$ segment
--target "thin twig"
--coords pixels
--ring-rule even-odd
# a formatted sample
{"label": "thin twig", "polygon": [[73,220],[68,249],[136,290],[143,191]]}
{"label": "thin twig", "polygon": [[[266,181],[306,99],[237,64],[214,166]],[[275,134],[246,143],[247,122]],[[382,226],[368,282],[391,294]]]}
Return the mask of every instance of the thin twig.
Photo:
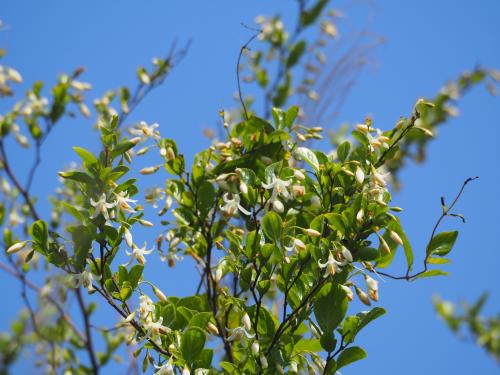
{"label": "thin twig", "polygon": [[263,32],[259,30],[259,31],[249,38],[249,39],[240,49],[238,56],[236,68],[237,83],[238,89],[238,93],[240,102],[244,111],[245,116],[246,120],[249,120],[249,117],[247,111],[246,105],[245,105],[243,97],[241,88],[240,75],[240,61],[244,51],[249,50],[248,46],[251,45],[249,44]]}

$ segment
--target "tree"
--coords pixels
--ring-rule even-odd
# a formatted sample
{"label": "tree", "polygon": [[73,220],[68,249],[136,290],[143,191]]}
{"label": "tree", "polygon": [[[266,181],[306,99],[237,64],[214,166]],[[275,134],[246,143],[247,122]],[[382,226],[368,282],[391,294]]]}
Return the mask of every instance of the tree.
{"label": "tree", "polygon": [[[240,106],[234,113],[220,112],[224,138],[198,154],[189,168],[174,140],[162,137],[157,125],[140,122],[125,132],[126,118],[151,90],[160,85],[188,51],[173,48],[165,58],[155,60],[151,69],[139,68],[137,89],[119,88],[94,103],[102,149],[97,154],[75,146],[82,165],[62,172],[63,187],[53,201],[54,213],[50,219],[39,216],[31,189],[44,140],[61,120],[76,106],[83,115],[89,114],[82,95],[90,86],[79,81],[82,69],[61,77],[47,100],[42,95],[42,84],[36,83],[23,102],[2,116],[0,150],[4,175],[4,207],[11,221],[5,225],[4,242],[8,264],[1,266],[22,282],[24,290],[38,288],[27,279],[29,270],[41,264],[48,268],[47,276],[52,290],[40,289],[41,309],[33,309],[24,291],[28,315],[16,322],[11,337],[2,341],[3,362],[7,367],[23,345],[40,344],[50,372],[96,373],[107,364],[123,342],[134,348],[133,356],[141,360],[143,368],[156,368],[158,373],[185,372],[271,373],[307,369],[312,372],[331,373],[367,355],[361,347],[353,345],[359,331],[385,312],[381,307],[347,316],[348,303],[356,297],[367,306],[378,299],[378,276],[406,280],[444,274],[435,268],[451,250],[458,232],[438,232],[443,218],[456,215],[453,209],[470,179],[466,180],[452,204],[442,201],[443,211],[432,232],[423,257],[423,267],[414,269],[414,254],[398,218],[399,208],[390,206],[389,184],[410,157],[421,159],[432,133],[452,113],[447,105],[475,84],[495,78],[494,73],[480,68],[464,75],[431,100],[419,99],[407,117],[399,119],[391,130],[378,130],[369,118],[354,128],[351,141],[334,137],[335,151],[329,154],[311,148],[311,140],[321,138],[322,127],[306,125],[307,114],[293,104],[297,92],[316,102],[315,80],[308,76],[297,86],[292,79],[308,56],[319,56],[326,40],[336,35],[335,13],[327,13],[327,0],[310,3],[299,1],[295,31],[288,33],[278,18],[259,19],[259,28],[242,48],[236,66],[240,86],[241,59],[247,57],[249,80],[255,80],[263,92],[264,109],[260,114],[239,86]],[[154,150],[159,153],[158,163],[140,170],[141,176],[168,172],[165,188],[146,192],[147,202],[159,206],[161,221],[155,249],[171,266],[183,256],[195,259],[201,276],[196,294],[182,298],[166,295],[145,275],[152,248],[134,243],[135,228],[153,225],[137,198],[140,186],[133,177],[134,159]],[[33,142],[36,157],[25,184],[21,183],[4,145],[13,138],[23,147]],[[123,318],[100,331],[107,351],[96,353],[91,313],[107,304]],[[401,246],[407,259],[407,268],[400,277],[383,272]],[[2,94],[11,95],[11,85],[22,78],[13,68],[3,68]],[[74,293],[82,318],[82,324],[64,310],[64,301]],[[24,215],[29,234],[11,227],[16,216]],[[86,292],[99,295],[102,304],[97,307],[86,302]],[[311,43],[301,33],[319,28],[319,38]],[[259,37],[262,44],[256,52],[249,53],[249,44]],[[71,214],[71,225],[60,225]],[[308,68],[314,74],[318,64]],[[111,108],[114,100],[120,110]],[[20,338],[29,331],[28,340]],[[214,345],[222,345],[220,354]]]}

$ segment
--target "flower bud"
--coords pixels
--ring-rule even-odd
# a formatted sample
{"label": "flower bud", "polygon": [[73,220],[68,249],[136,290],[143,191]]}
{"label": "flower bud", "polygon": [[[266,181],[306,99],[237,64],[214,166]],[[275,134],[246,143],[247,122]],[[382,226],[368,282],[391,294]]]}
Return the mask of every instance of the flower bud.
{"label": "flower bud", "polygon": [[267,369],[268,367],[268,362],[266,357],[262,354],[260,357],[260,360],[261,366],[263,369]]}
{"label": "flower bud", "polygon": [[296,169],[294,171],[294,176],[296,179],[301,181],[305,180],[305,176],[300,170]]}
{"label": "flower bud", "polygon": [[256,356],[257,355],[258,355],[260,348],[259,343],[255,341],[255,342],[252,343],[251,348],[252,353]]}
{"label": "flower bud", "polygon": [[166,302],[167,300],[167,298],[161,290],[155,287],[153,287],[153,291],[156,297],[161,301]]}
{"label": "flower bud", "polygon": [[362,209],[360,209],[357,214],[356,217],[357,220],[360,224],[363,221],[364,217],[364,210]]}
{"label": "flower bud", "polygon": [[131,139],[128,141],[132,143],[135,145],[137,145],[142,139],[142,137],[135,137]]}
{"label": "flower bud", "polygon": [[320,237],[321,235],[321,233],[319,231],[312,229],[309,228],[304,231],[306,235],[310,236],[311,237]]}
{"label": "flower bud", "polygon": [[368,306],[372,305],[371,304],[371,302],[367,294],[358,287],[355,287],[356,293],[361,302]]}
{"label": "flower bud", "polygon": [[346,294],[348,300],[351,301],[353,300],[353,296],[354,296],[352,291],[351,288],[345,285],[341,285],[341,287],[344,291]]}
{"label": "flower bud", "polygon": [[403,242],[400,236],[395,232],[391,230],[390,229],[389,234],[390,236],[393,241],[402,246],[403,246]]}
{"label": "flower bud", "polygon": [[207,330],[213,335],[214,335],[218,336],[219,334],[218,328],[212,323],[210,321],[207,326]]}
{"label": "flower bud", "polygon": [[149,221],[141,219],[139,219],[138,222],[142,225],[146,227],[153,227],[153,223]]}
{"label": "flower bud", "polygon": [[367,125],[363,124],[357,124],[356,127],[357,130],[365,134],[368,134],[369,130],[369,127]]}
{"label": "flower bud", "polygon": [[272,208],[275,212],[280,213],[280,214],[284,212],[284,206],[282,202],[278,200],[276,200],[272,202]]}
{"label": "flower bud", "polygon": [[182,375],[190,375],[190,371],[188,367],[187,366],[187,365],[183,368]]}
{"label": "flower bud", "polygon": [[175,154],[172,148],[171,147],[167,147],[166,150],[166,155],[165,155],[168,161],[171,161],[175,159]]}
{"label": "flower bud", "polygon": [[293,185],[291,189],[292,190],[292,194],[297,198],[297,197],[301,197],[305,195],[305,189],[303,186],[299,185]]}
{"label": "flower bud", "polygon": [[305,244],[300,239],[296,238],[294,238],[293,242],[295,247],[299,252],[305,250],[306,248]]}
{"label": "flower bud", "polygon": [[222,278],[223,274],[222,268],[218,267],[215,273],[215,277],[214,278],[216,283],[219,283]]}
{"label": "flower bud", "polygon": [[27,241],[22,241],[24,242],[19,242],[12,245],[7,249],[7,253],[10,254],[16,253],[23,249],[26,245],[29,242]]}
{"label": "flower bud", "polygon": [[158,171],[160,167],[159,165],[157,166],[146,167],[140,170],[139,172],[144,175],[149,175],[154,173]]}
{"label": "flower bud", "polygon": [[382,236],[378,236],[379,240],[381,246],[383,251],[388,255],[392,254],[391,253],[391,250],[389,246],[385,240]]}
{"label": "flower bud", "polygon": [[239,189],[242,194],[247,194],[248,192],[248,187],[246,183],[242,181],[240,181],[239,188]]}
{"label": "flower bud", "polygon": [[362,184],[364,181],[365,175],[363,169],[359,167],[357,167],[355,172],[355,176],[356,180],[359,184]]}
{"label": "flower bud", "polygon": [[242,318],[242,321],[244,326],[247,331],[250,331],[252,327],[250,318],[248,314],[246,313],[245,313]]}
{"label": "flower bud", "polygon": [[131,232],[126,228],[124,228],[124,237],[127,245],[131,248],[132,248],[133,244],[133,238]]}

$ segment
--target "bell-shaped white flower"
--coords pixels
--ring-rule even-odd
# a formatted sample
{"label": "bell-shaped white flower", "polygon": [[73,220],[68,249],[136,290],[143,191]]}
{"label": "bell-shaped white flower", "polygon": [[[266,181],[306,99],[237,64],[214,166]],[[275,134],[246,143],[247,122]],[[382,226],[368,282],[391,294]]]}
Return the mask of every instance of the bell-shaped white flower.
{"label": "bell-shaped white flower", "polygon": [[319,267],[323,269],[326,268],[326,271],[324,277],[328,277],[329,275],[333,275],[337,273],[342,271],[342,267],[352,262],[353,260],[352,255],[347,248],[343,247],[341,252],[343,260],[339,261],[335,259],[334,255],[330,252],[327,262],[323,263],[319,261],[318,262]]}
{"label": "bell-shaped white flower", "polygon": [[[82,286],[88,290],[89,292],[93,292],[95,289],[93,286],[94,279],[94,275],[89,271],[88,270],[84,270],[81,274],[77,274],[73,275],[73,279],[75,283],[73,287],[78,288]],[[95,279],[100,280],[101,276],[97,276]]]}
{"label": "bell-shaped white flower", "polygon": [[291,245],[289,246],[285,246],[285,250],[286,250],[289,252],[298,253],[306,249],[306,245],[300,239],[296,238],[292,238]]}
{"label": "bell-shaped white flower", "polygon": [[101,214],[105,219],[107,222],[110,218],[110,214],[109,210],[113,209],[117,204],[118,203],[117,201],[111,202],[107,202],[106,195],[104,192],[100,197],[99,200],[95,201],[91,198],[90,197],[90,202],[93,207],[95,208],[91,218],[94,219]]}
{"label": "bell-shaped white flower", "polygon": [[289,194],[288,188],[292,182],[289,180],[282,180],[273,173],[267,180],[267,183],[262,183],[263,187],[268,190],[273,189],[271,196],[271,202],[276,200],[280,196],[287,200],[291,198],[290,192]]}
{"label": "bell-shaped white flower", "polygon": [[173,375],[175,374],[174,369],[170,361],[169,361],[161,366],[154,365],[157,370],[155,373],[155,375]]}
{"label": "bell-shaped white flower", "polygon": [[246,215],[251,215],[251,213],[243,207],[240,203],[240,196],[237,194],[229,193],[225,192],[223,196],[224,205],[221,208],[222,213],[227,217],[231,217],[235,215],[239,211]]}
{"label": "bell-shaped white flower", "polygon": [[154,313],[155,309],[153,302],[149,296],[145,295],[141,295],[139,299],[140,300],[139,309],[138,309],[141,319],[145,320],[149,317]]}
{"label": "bell-shaped white flower", "polygon": [[251,334],[244,328],[246,327],[240,326],[242,327],[237,327],[233,329],[228,329],[229,333],[230,331],[230,336],[228,337],[228,341],[237,341],[244,342],[245,339],[253,339],[255,336],[255,334]]}

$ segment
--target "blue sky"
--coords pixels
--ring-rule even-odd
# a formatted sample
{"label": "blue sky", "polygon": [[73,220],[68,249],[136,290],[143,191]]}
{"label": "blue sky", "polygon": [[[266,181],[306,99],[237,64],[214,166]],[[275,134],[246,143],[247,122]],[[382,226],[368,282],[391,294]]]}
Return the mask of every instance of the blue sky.
{"label": "blue sky", "polygon": [[[286,22],[293,17],[294,1],[286,1],[133,1],[107,2],[92,0],[84,2],[4,0],[0,16],[9,29],[0,34],[0,46],[8,50],[5,64],[16,67],[23,75],[25,82],[40,80],[52,83],[59,72],[70,72],[82,65],[88,69],[83,78],[93,84],[95,97],[122,84],[133,86],[136,66],[150,63],[151,57],[163,54],[175,38],[181,43],[191,38],[193,43],[187,57],[168,79],[164,87],[153,93],[130,119],[160,123],[163,135],[177,140],[180,148],[188,157],[208,144],[201,134],[203,129],[216,123],[218,110],[235,105],[232,96],[236,89],[234,70],[239,49],[248,37],[248,31],[240,26],[241,22],[251,24],[257,14],[283,14]],[[453,197],[465,178],[477,175],[481,178],[469,186],[457,209],[467,217],[467,225],[448,221],[443,228],[457,228],[461,231],[449,266],[450,276],[409,283],[389,281],[381,284],[381,306],[387,307],[388,313],[359,336],[357,342],[368,350],[368,358],[346,369],[343,374],[418,374],[465,373],[497,374],[498,366],[472,343],[458,340],[435,315],[431,302],[432,295],[436,293],[450,300],[475,299],[486,289],[492,293],[486,312],[500,312],[500,292],[496,276],[500,262],[497,221],[500,204],[497,198],[500,125],[499,98],[493,98],[480,86],[461,100],[459,105],[461,116],[449,122],[429,148],[428,161],[422,165],[408,167],[403,174],[403,190],[395,195],[395,204],[405,208],[402,219],[416,252],[424,247],[431,229],[440,212],[439,196]],[[424,1],[414,2],[390,1],[373,2],[369,8],[373,17],[371,29],[386,39],[376,52],[376,64],[363,73],[332,129],[342,121],[356,122],[371,114],[377,127],[388,128],[402,115],[408,114],[417,98],[434,95],[445,82],[477,64],[500,68],[500,24],[498,20],[500,5],[497,1]],[[44,160],[35,182],[41,199],[40,210],[48,213],[46,197],[57,185],[56,173],[74,159],[71,147],[76,145],[93,150],[98,150],[98,138],[87,122],[80,120],[65,120],[46,143]],[[160,265],[154,267],[154,273],[161,272],[162,290],[168,294],[188,294],[196,281],[179,284],[178,278],[193,275],[187,262],[172,270]],[[6,291],[9,304],[0,309],[0,328],[4,328],[21,307],[16,281],[0,273],[0,283],[10,286]],[[27,167],[25,154],[19,154],[18,168]],[[151,231],[142,233],[145,239],[155,234]],[[0,102],[0,111],[7,107]],[[356,17],[356,7],[350,15]]]}

